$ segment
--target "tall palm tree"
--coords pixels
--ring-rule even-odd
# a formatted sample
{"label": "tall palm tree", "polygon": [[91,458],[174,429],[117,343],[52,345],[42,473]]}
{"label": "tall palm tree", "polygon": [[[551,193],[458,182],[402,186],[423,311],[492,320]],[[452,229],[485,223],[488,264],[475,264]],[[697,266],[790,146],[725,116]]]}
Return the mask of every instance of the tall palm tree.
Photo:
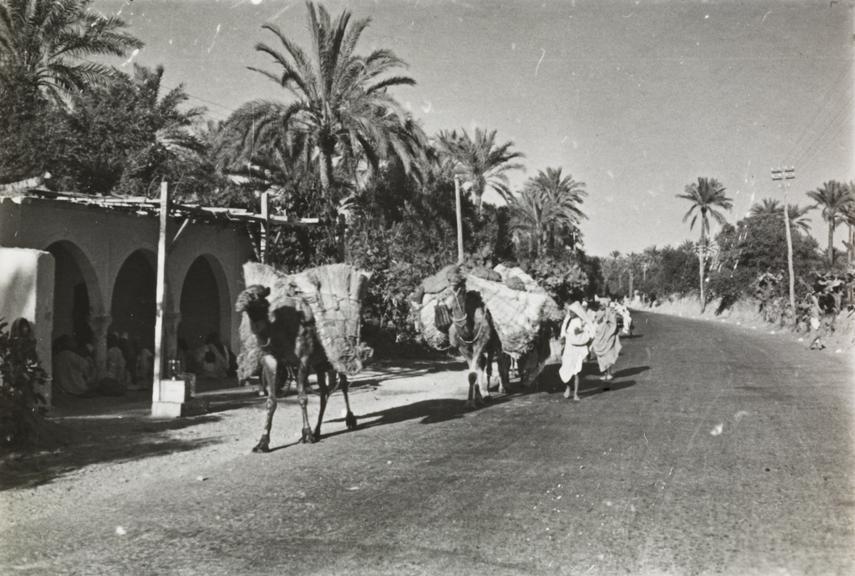
{"label": "tall palm tree", "polygon": [[287,102],[254,101],[243,105],[234,115],[234,122],[244,126],[241,141],[245,149],[258,144],[274,147],[283,142],[304,145],[306,163],[317,167],[322,192],[330,207],[334,207],[338,199],[334,197],[336,169],[352,168],[361,161],[376,169],[384,159],[396,157],[408,171],[421,146],[420,129],[387,90],[392,87],[415,85],[414,79],[396,72],[406,64],[390,50],[377,49],[365,56],[355,54],[356,47],[370,19],[352,21],[350,12],[345,10],[333,19],[324,7],[307,3],[311,50],[307,53],[273,24],[267,23],[261,27],[274,35],[277,47],[260,42],[254,47],[257,51],[271,57],[277,70],[271,71],[250,67],[287,90],[293,98]]}
{"label": "tall palm tree", "polygon": [[119,75],[115,68],[87,60],[93,56],[108,55],[123,56],[128,50],[142,47],[142,42],[124,30],[125,22],[116,16],[106,17],[88,9],[92,0],[4,0],[0,6],[0,95],[14,89],[24,90],[31,98],[45,99],[59,104],[70,93],[82,90],[92,84],[102,84]]}
{"label": "tall palm tree", "polygon": [[855,254],[855,181],[850,181],[846,186],[850,199],[845,210],[844,216],[844,220],[848,227],[847,250],[847,263],[848,269],[851,269],[853,262],[853,254]]}
{"label": "tall palm tree", "polygon": [[[806,215],[816,207],[812,205],[801,207],[796,204],[788,204],[787,214],[792,228],[800,231],[803,233],[808,233],[811,225]],[[783,212],[783,206],[778,200],[767,198],[758,203],[753,205],[750,210],[750,216],[755,218],[770,217],[780,217]]]}
{"label": "tall palm tree", "polygon": [[542,194],[550,206],[551,218],[546,231],[547,248],[555,248],[556,241],[559,235],[568,236],[578,231],[579,220],[586,218],[579,206],[587,195],[584,182],[576,182],[570,174],[562,175],[562,168],[549,168],[544,171],[539,171],[537,175],[529,180],[526,186],[538,191]]}
{"label": "tall palm tree", "polygon": [[683,193],[675,197],[691,202],[691,206],[682,219],[684,223],[691,218],[690,229],[692,229],[699,218],[701,222],[700,239],[698,250],[699,266],[699,281],[701,305],[701,312],[704,312],[706,303],[704,282],[707,241],[709,233],[709,222],[710,216],[722,226],[726,221],[724,216],[718,209],[730,210],[733,205],[732,199],[725,195],[726,188],[714,178],[699,177],[697,182],[687,185]]}
{"label": "tall palm tree", "polygon": [[847,186],[837,181],[832,180],[826,182],[816,190],[807,192],[808,197],[815,201],[817,207],[821,208],[823,218],[828,224],[828,243],[827,254],[829,267],[833,266],[834,261],[833,244],[835,228],[844,221],[844,213],[853,200],[848,191]]}
{"label": "tall palm tree", "polygon": [[470,189],[475,198],[476,206],[480,215],[482,208],[482,196],[489,187],[494,190],[507,200],[510,196],[507,172],[523,168],[522,164],[513,161],[525,157],[521,152],[511,150],[515,144],[511,140],[499,145],[496,141],[496,131],[486,131],[476,127],[472,137],[466,130],[439,133],[438,142],[439,147],[447,158],[451,158],[465,181],[470,185]]}
{"label": "tall palm tree", "polygon": [[[578,221],[585,216],[578,205],[587,194],[584,190],[584,183],[576,182],[570,175],[562,176],[562,170],[549,168],[545,172],[541,170],[536,177],[530,178],[519,195],[507,195],[506,199],[511,215],[510,228],[513,233],[528,239],[530,252],[534,255],[542,255],[546,249],[554,248],[559,235],[563,236],[562,241],[566,241],[571,234],[578,234]],[[575,235],[571,241],[576,241]]]}

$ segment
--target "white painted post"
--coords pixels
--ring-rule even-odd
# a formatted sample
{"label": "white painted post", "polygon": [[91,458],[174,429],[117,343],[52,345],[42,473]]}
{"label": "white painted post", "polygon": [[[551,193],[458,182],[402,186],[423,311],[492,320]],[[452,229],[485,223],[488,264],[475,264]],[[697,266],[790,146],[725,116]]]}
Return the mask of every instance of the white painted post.
{"label": "white painted post", "polygon": [[156,316],[154,340],[154,356],[152,398],[153,405],[160,401],[163,360],[163,333],[165,305],[165,275],[167,252],[167,232],[169,205],[168,183],[164,181],[161,185],[157,263],[156,298]]}
{"label": "white painted post", "polygon": [[457,228],[458,258],[458,263],[462,264],[464,259],[463,240],[462,217],[461,201],[459,177],[455,175],[454,179],[455,187],[456,222]]}
{"label": "white painted post", "polygon": [[268,261],[268,245],[269,223],[269,193],[266,191],[261,194],[261,215],[264,221],[261,223],[260,244],[259,250],[261,263],[266,264]]}

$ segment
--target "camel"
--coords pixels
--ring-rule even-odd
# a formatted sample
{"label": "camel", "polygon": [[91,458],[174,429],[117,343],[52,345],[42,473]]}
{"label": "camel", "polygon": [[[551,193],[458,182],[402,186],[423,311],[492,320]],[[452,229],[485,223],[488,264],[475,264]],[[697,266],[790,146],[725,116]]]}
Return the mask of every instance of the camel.
{"label": "camel", "polygon": [[[252,451],[264,453],[269,452],[270,432],[278,401],[277,382],[288,367],[295,367],[298,399],[302,414],[303,423],[301,443],[313,443],[320,439],[321,425],[329,396],[335,389],[337,384],[341,387],[346,405],[346,425],[349,430],[356,429],[357,421],[350,407],[348,395],[348,380],[344,374],[336,374],[327,359],[317,334],[314,317],[311,310],[304,300],[298,297],[283,298],[282,304],[271,313],[269,300],[270,289],[260,285],[251,285],[240,294],[236,303],[236,311],[247,315],[251,332],[255,337],[261,353],[262,383],[267,392],[265,428],[259,441]],[[313,431],[310,426],[307,408],[307,394],[309,370],[315,370],[320,394],[320,406],[317,423]]]}
{"label": "camel", "polygon": [[454,278],[450,278],[452,286],[452,294],[446,299],[445,304],[451,311],[452,323],[449,329],[449,343],[456,347],[466,360],[469,368],[468,374],[469,390],[466,404],[467,408],[475,408],[481,400],[490,400],[489,381],[492,362],[492,358],[497,356],[500,376],[500,392],[504,392],[509,379],[510,358],[501,351],[501,345],[489,313],[478,291],[467,291],[464,278],[459,274]]}

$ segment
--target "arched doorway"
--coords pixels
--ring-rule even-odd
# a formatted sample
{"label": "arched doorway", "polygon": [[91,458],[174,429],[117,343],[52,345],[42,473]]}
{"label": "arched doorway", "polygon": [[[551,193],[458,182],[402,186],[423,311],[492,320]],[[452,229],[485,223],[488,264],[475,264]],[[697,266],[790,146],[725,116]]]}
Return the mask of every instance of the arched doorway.
{"label": "arched doorway", "polygon": [[64,335],[74,336],[80,344],[94,344],[95,337],[91,325],[92,317],[104,313],[94,269],[80,248],[68,241],[58,241],[47,247],[47,251],[54,256],[55,268],[52,342]]}
{"label": "arched doorway", "polygon": [[178,331],[178,337],[190,352],[201,345],[208,334],[217,333],[224,342],[228,343],[229,334],[228,293],[223,272],[218,262],[212,256],[201,256],[196,258],[188,269],[182,287],[180,301],[181,322]]}
{"label": "arched doorway", "polygon": [[140,346],[153,350],[156,306],[156,276],[153,253],[138,249],[126,259],[119,271],[113,287],[111,308],[112,324],[110,331],[119,333],[126,332],[131,339],[136,339]]}

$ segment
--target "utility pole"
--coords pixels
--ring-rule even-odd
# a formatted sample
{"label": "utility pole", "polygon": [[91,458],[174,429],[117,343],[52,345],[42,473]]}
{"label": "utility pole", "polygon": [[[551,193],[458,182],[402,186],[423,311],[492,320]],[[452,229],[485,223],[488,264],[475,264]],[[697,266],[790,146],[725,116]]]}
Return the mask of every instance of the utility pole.
{"label": "utility pole", "polygon": [[456,217],[458,252],[458,263],[462,265],[464,258],[463,241],[462,218],[460,184],[460,179],[458,175],[454,175],[455,194]]}
{"label": "utility pole", "polygon": [[783,210],[786,236],[789,280],[789,298],[791,310],[795,313],[794,280],[793,257],[793,253],[791,231],[788,210],[788,197],[789,181],[795,179],[795,171],[794,167],[781,167],[783,168],[772,169],[771,174],[772,180],[779,182],[779,186],[783,191]]}
{"label": "utility pole", "polygon": [[156,281],[156,309],[154,343],[154,355],[152,396],[153,406],[161,400],[161,390],[162,370],[164,362],[163,345],[163,329],[166,299],[165,294],[166,272],[168,216],[170,208],[170,199],[167,181],[161,181],[159,224]]}

